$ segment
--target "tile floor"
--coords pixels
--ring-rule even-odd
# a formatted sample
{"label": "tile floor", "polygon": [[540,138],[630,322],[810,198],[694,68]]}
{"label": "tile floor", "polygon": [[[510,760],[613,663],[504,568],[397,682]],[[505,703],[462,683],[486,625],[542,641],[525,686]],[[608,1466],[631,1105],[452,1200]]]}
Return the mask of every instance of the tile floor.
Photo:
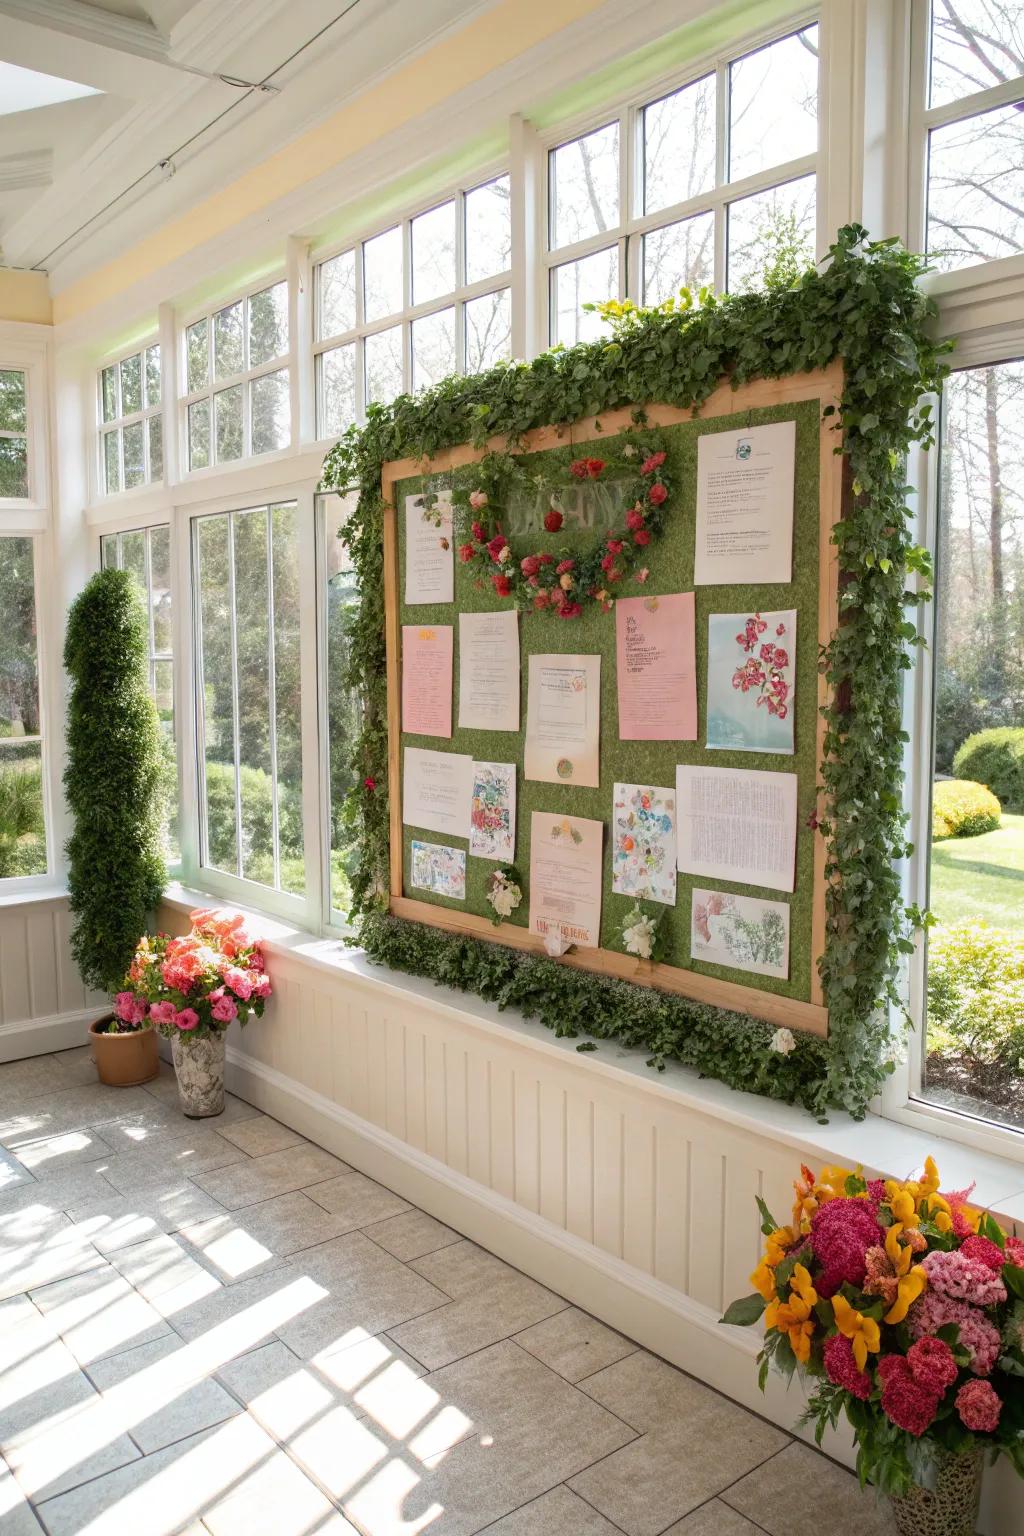
{"label": "tile floor", "polygon": [[118,1090],[100,1086],[85,1049],[0,1066],[0,1526],[1,1536],[326,1536],[428,1533],[440,1536],[807,1536],[827,1525],[831,1536],[884,1536],[889,1518],[846,1472],[605,1326],[352,1168],[234,1097],[218,1120],[192,1124],[179,1115],[171,1069],[146,1088]]}

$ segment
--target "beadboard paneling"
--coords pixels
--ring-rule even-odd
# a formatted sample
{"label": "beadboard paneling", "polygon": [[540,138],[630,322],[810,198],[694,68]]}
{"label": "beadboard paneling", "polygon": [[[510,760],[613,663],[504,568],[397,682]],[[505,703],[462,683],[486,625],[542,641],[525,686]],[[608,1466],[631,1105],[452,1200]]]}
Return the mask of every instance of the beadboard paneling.
{"label": "beadboard paneling", "polygon": [[[72,1024],[103,1007],[103,995],[90,992],[80,980],[70,951],[70,917],[66,897],[61,896],[0,906],[0,1038],[5,1033],[21,1042],[25,1053],[58,1048],[46,1038],[46,1028]],[[40,1024],[39,1045],[33,1044],[32,1032],[26,1026]],[[4,1053],[4,1059],[21,1052],[20,1046]]]}

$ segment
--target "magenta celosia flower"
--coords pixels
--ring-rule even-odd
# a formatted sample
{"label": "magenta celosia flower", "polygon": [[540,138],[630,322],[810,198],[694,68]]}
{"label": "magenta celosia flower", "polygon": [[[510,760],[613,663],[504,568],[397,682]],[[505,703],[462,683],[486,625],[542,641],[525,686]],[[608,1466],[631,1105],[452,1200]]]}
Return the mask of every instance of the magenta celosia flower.
{"label": "magenta celosia flower", "polygon": [[917,1382],[906,1359],[897,1355],[888,1355],[879,1362],[877,1373],[883,1384],[881,1403],[883,1410],[893,1423],[915,1437],[920,1437],[932,1423],[938,1410],[939,1398]]}
{"label": "magenta celosia flower", "polygon": [[958,1377],[958,1368],[951,1349],[944,1341],[930,1336],[925,1336],[910,1346],[906,1358],[915,1382],[940,1399]]}
{"label": "magenta celosia flower", "polygon": [[1001,1399],[988,1381],[973,1381],[965,1384],[956,1395],[955,1403],[962,1422],[969,1430],[986,1433],[994,1431],[998,1426],[1002,1405]]}
{"label": "magenta celosia flower", "polygon": [[971,1355],[970,1368],[976,1376],[986,1376],[992,1371],[1000,1352],[1000,1332],[979,1309],[963,1301],[940,1295],[930,1289],[911,1306],[906,1320],[915,1339],[934,1334],[945,1325],[955,1322],[959,1329],[959,1343]]}
{"label": "magenta celosia flower", "polygon": [[980,1308],[1006,1302],[1007,1292],[1000,1276],[979,1259],[973,1258],[962,1249],[948,1252],[939,1250],[929,1253],[921,1263],[929,1280],[929,1290],[941,1296],[966,1301]]}
{"label": "magenta celosia flower", "polygon": [[1007,1238],[1005,1257],[1007,1261],[1018,1267],[1024,1267],[1024,1240],[1016,1237]]}
{"label": "magenta celosia flower", "polygon": [[960,1254],[981,1263],[996,1273],[1001,1272],[1005,1259],[1004,1252],[990,1239],[976,1234],[972,1235],[963,1241],[959,1250]]}
{"label": "magenta celosia flower", "polygon": [[819,1294],[827,1298],[832,1296],[845,1281],[861,1288],[866,1275],[866,1255],[869,1248],[884,1243],[885,1234],[866,1202],[856,1199],[834,1199],[821,1206],[813,1215],[811,1226],[811,1242],[814,1255],[822,1270],[815,1283]]}
{"label": "magenta celosia flower", "polygon": [[854,1396],[862,1400],[869,1398],[872,1388],[870,1376],[857,1368],[851,1341],[839,1333],[827,1339],[823,1347],[823,1358],[826,1372],[832,1382],[848,1391]]}

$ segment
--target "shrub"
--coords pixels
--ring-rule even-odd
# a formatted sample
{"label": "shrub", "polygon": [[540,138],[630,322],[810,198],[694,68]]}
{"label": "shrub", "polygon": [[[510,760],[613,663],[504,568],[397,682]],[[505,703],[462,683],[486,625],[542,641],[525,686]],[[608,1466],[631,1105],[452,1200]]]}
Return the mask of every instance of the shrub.
{"label": "shrub", "polygon": [[1002,727],[980,731],[969,737],[954,755],[953,770],[958,778],[972,780],[985,785],[996,795],[1004,807],[1011,810],[1024,810],[1024,727]]}
{"label": "shrub", "polygon": [[128,571],[108,569],[94,575],[70,608],[63,659],[72,684],[68,710],[66,792],[75,827],[67,845],[70,906],[75,920],[70,947],[85,983],[112,992],[129,966],[140,934],[145,931],[166,882],[161,847],[163,817],[162,760],[158,714],[148,690],[148,625],[135,577]]}
{"label": "shrub", "polygon": [[932,1046],[938,1044],[943,1053],[962,1054],[978,1062],[999,1063],[1018,1072],[1024,1051],[1024,936],[990,927],[981,920],[933,928],[928,946],[928,1020]]}
{"label": "shrub", "polygon": [[932,809],[932,836],[934,841],[952,838],[974,836],[996,829],[1000,824],[1001,806],[996,796],[982,784],[960,779],[937,782],[934,787]]}
{"label": "shrub", "polygon": [[[271,775],[261,769],[243,765],[240,774],[241,802],[242,870],[246,878],[270,885],[273,881],[273,812]],[[233,763],[208,762],[205,769],[208,855],[212,867],[234,873],[236,866],[235,772]],[[279,833],[282,864],[291,859],[301,862],[303,846],[301,793],[298,788],[278,782]]]}
{"label": "shrub", "polygon": [[6,764],[0,758],[0,879],[46,872],[41,769],[36,765]]}

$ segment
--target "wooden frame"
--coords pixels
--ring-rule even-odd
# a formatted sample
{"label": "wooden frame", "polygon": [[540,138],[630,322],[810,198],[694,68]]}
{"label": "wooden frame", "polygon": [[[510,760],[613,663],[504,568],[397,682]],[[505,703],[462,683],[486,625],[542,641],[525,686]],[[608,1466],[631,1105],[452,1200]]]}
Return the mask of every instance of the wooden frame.
{"label": "wooden frame", "polygon": [[[509,923],[497,928],[488,919],[423,902],[404,894],[401,770],[400,592],[398,528],[392,490],[398,481],[419,475],[448,471],[482,459],[487,452],[506,450],[508,442],[499,436],[480,449],[464,444],[444,451],[425,462],[408,459],[383,463],[385,616],[388,706],[388,762],[390,797],[390,911],[397,916],[539,955],[545,953],[543,939]],[[827,1036],[828,1020],[817,964],[825,942],[825,843],[819,836],[815,843],[813,867],[811,999],[806,1002],[664,964],[655,964],[602,948],[577,950],[561,957],[560,963],[617,979],[650,985],[718,1007],[752,1014],[770,1023]],[[649,424],[662,427],[750,410],[814,400],[839,410],[843,376],[842,362],[835,362],[826,369],[776,380],[757,380],[735,388],[723,382],[699,409],[689,411],[657,404],[645,408]],[[830,427],[836,416],[820,426],[819,485],[819,644],[828,644],[838,622],[838,552],[831,540],[833,526],[840,519],[843,490],[843,458],[834,451],[842,440]],[[615,436],[633,424],[631,407],[572,424],[572,437],[575,443]],[[541,427],[527,434],[518,451],[530,453],[565,445],[570,428],[566,425]],[[817,762],[821,762],[825,726],[819,710],[828,702],[827,681],[818,674]]]}

